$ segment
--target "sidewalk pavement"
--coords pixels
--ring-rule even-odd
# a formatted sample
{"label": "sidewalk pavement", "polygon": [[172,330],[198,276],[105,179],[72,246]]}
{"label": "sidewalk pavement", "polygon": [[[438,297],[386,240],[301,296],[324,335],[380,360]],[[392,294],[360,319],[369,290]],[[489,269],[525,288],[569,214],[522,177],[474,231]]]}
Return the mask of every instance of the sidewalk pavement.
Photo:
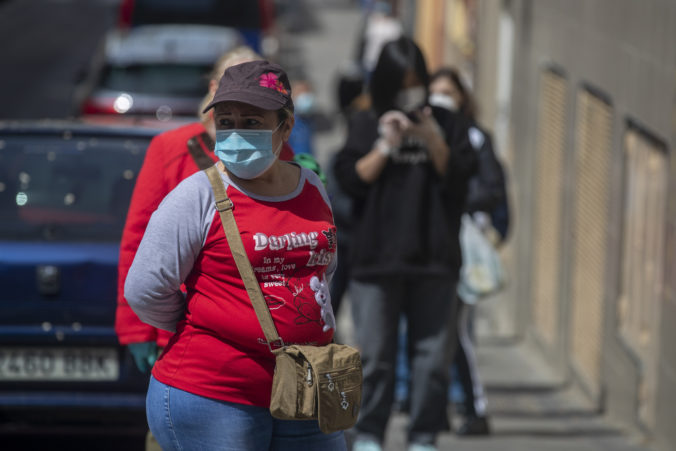
{"label": "sidewalk pavement", "polygon": [[[492,435],[479,437],[459,437],[450,432],[441,435],[437,444],[440,450],[465,451],[628,451],[650,451],[649,447],[638,433],[628,431],[610,420],[589,403],[579,389],[561,383],[544,361],[537,347],[529,341],[504,338],[480,339],[477,348],[478,368],[487,392],[488,408],[492,431]],[[391,417],[384,450],[391,451],[406,450],[405,437],[407,419],[405,414],[397,413]],[[462,419],[458,414],[452,420],[454,428],[458,429]]]}
{"label": "sidewalk pavement", "polygon": [[[608,418],[587,400],[580,389],[565,383],[561,379],[546,362],[539,348],[530,340],[482,334],[480,330],[476,350],[478,372],[486,391],[492,434],[485,436],[461,437],[450,431],[440,435],[437,444],[440,451],[652,451],[638,431],[630,431]],[[393,411],[386,433],[384,451],[406,451],[407,414]],[[338,318],[339,341],[356,345],[351,321],[350,302],[348,298],[343,300]],[[453,413],[453,406],[449,403],[449,416],[456,431],[462,423],[462,416]]]}

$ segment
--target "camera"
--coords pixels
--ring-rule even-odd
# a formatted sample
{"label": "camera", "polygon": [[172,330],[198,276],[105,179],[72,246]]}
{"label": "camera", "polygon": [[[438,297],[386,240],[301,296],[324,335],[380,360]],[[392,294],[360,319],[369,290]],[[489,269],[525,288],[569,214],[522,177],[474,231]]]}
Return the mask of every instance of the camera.
{"label": "camera", "polygon": [[408,112],[405,113],[406,115],[409,119],[410,120],[415,123],[419,123],[420,121],[418,115],[419,113],[420,115],[422,111],[421,109],[418,109]]}

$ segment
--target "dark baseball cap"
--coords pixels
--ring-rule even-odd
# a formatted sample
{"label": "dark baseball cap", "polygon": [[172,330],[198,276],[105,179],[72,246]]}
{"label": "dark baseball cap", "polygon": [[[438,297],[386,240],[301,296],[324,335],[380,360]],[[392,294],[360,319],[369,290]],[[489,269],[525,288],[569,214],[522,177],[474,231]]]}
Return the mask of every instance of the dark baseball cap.
{"label": "dark baseball cap", "polygon": [[277,110],[284,107],[293,109],[293,103],[291,99],[291,89],[287,74],[279,65],[265,60],[256,60],[235,65],[226,69],[219,82],[219,86],[212,100],[202,112],[206,112],[220,102],[231,101],[243,102],[267,110]]}

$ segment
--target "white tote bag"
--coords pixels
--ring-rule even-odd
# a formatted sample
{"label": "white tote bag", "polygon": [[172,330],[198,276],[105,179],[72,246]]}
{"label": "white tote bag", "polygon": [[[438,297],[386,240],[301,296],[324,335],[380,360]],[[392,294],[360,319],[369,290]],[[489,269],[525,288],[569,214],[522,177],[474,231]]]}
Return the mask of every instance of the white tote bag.
{"label": "white tote bag", "polygon": [[465,303],[474,304],[477,300],[500,290],[504,283],[504,273],[500,258],[495,248],[475,223],[470,214],[463,214],[460,232],[460,242],[463,260],[458,287],[458,293]]}

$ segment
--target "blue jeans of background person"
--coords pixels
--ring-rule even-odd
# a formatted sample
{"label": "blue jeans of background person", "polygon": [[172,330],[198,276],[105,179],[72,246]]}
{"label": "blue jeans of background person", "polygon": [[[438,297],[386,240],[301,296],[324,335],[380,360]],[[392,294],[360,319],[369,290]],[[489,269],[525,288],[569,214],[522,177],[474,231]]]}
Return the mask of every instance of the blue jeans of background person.
{"label": "blue jeans of background person", "polygon": [[402,409],[408,412],[409,390],[409,380],[410,378],[407,346],[408,338],[406,317],[401,314],[400,319],[397,344],[398,348],[395,371],[395,400]]}
{"label": "blue jeans of background person", "polygon": [[146,411],[149,427],[164,451],[177,450],[199,450],[203,451],[216,450],[258,451],[265,450],[286,451],[305,450],[328,451],[346,451],[346,444],[343,432],[325,434],[320,431],[317,421],[292,421],[274,419],[267,408],[220,401],[200,396],[166,385],[151,377],[146,403]]}
{"label": "blue jeans of background person", "polygon": [[382,443],[394,400],[396,358],[398,346],[398,333],[401,312],[407,317],[408,355],[411,369],[408,438],[409,443],[433,444],[439,432],[448,430],[447,403],[447,394],[449,379],[449,369],[455,345],[455,293],[457,281],[450,275],[445,277],[419,276],[412,277],[385,277],[366,280],[353,280],[349,287],[356,338],[362,354],[364,380],[362,402],[359,419],[355,427],[356,439],[374,440]]}

